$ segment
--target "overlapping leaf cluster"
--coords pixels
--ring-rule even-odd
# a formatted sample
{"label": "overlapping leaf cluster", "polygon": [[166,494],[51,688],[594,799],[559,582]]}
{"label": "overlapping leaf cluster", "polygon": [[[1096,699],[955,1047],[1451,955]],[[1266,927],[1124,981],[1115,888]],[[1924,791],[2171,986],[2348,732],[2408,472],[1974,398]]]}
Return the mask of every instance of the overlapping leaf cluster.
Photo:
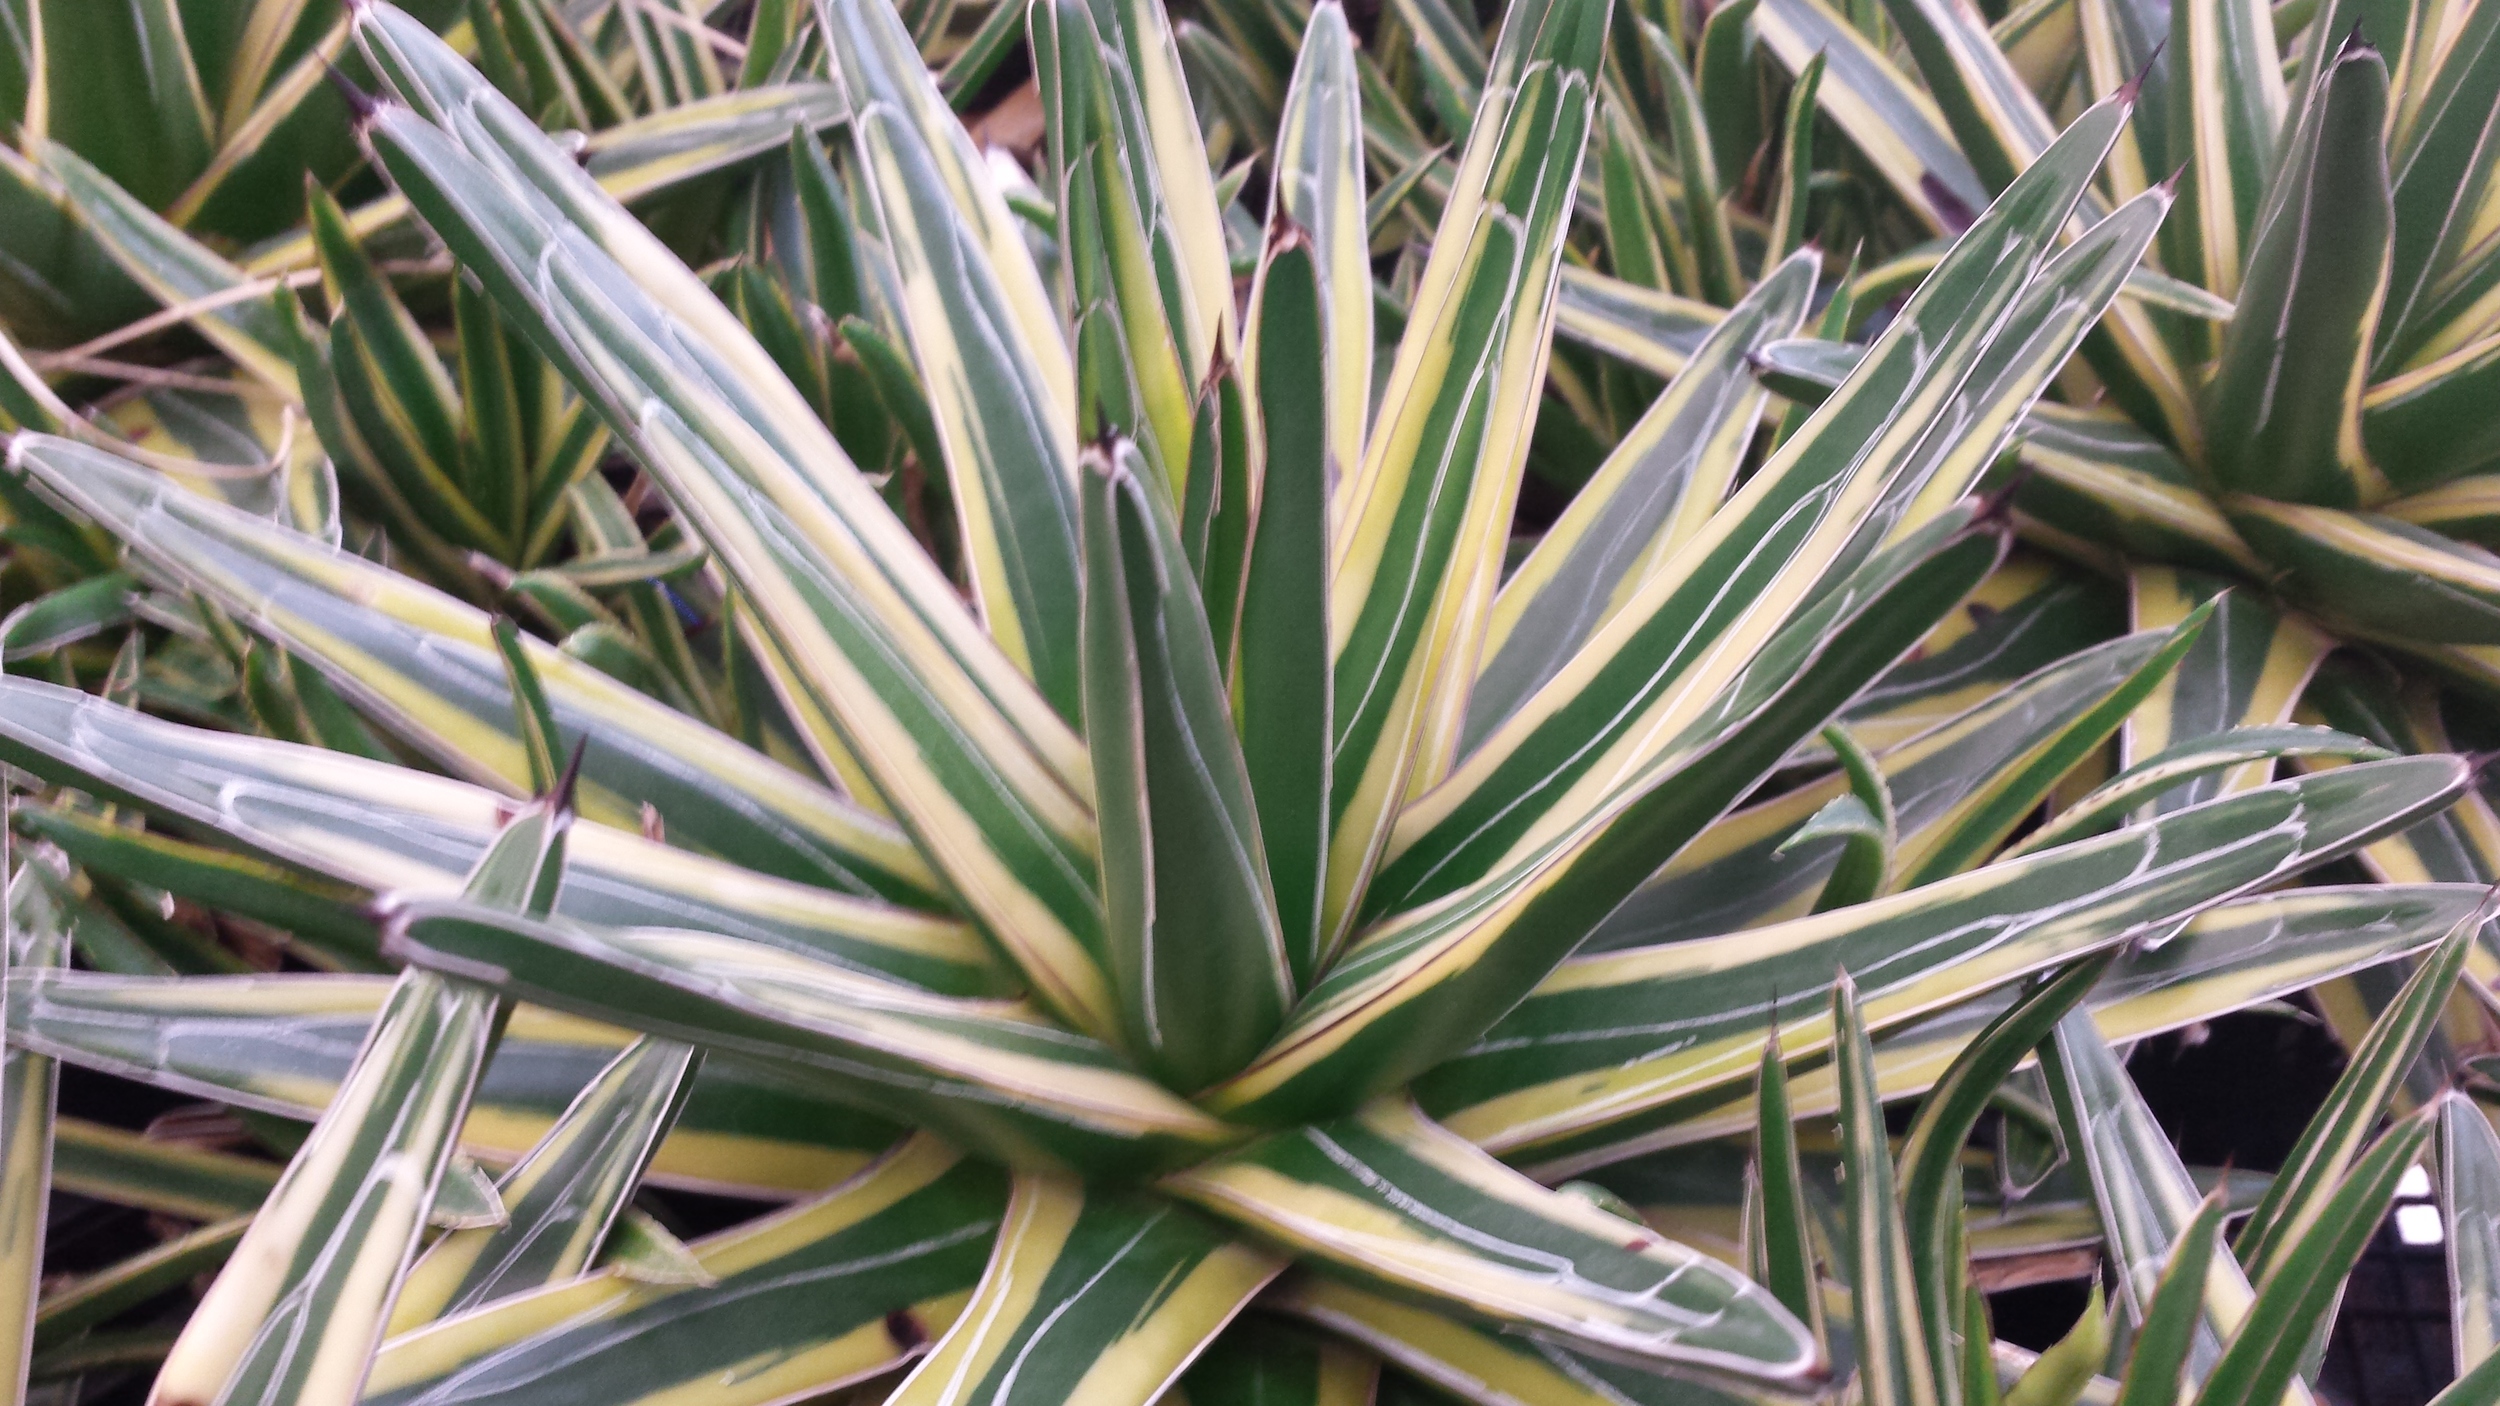
{"label": "overlapping leaf cluster", "polygon": [[[2485,6],[2327,6],[2304,20],[2185,0],[2163,27],[2119,0],[2058,0],[1986,23],[1965,5],[1521,0],[1497,16],[1406,0],[1356,26],[1333,0],[1001,2],[471,0],[460,6],[0,4],[0,87],[19,139],[0,159],[0,413],[7,415],[0,748],[10,781],[0,1251],[20,1391],[193,1403],[786,1402],[1690,1402],[1852,1394],[1874,1406],[2305,1401],[2344,1278],[2410,1166],[2432,1157],[2452,1242],[2461,1403],[2493,1394],[2500,1139],[2474,1099],[2500,831],[2445,732],[2481,716],[2473,531],[2482,439]],[[2352,1065],[2276,1177],[2203,1173],[2170,1151],[2114,1048],[2305,991],[2350,1032]],[[67,1192],[199,1225],[124,1263],[45,1279],[46,1204]],[[1992,1335],[1985,1290],[2072,1271],[2098,1245],[2108,1294],[2037,1360]],[[143,1135],[57,1112],[63,1061],[207,1104]],[[674,1187],[787,1203],[690,1243],[660,1218]],[[1919,1100],[1897,1149],[1881,1105]]]}

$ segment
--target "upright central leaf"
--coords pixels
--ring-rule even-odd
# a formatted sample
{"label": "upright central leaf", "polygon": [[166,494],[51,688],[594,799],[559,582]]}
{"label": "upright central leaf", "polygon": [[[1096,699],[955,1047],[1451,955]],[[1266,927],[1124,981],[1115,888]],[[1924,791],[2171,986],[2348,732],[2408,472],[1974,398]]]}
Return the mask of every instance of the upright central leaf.
{"label": "upright central leaf", "polygon": [[1122,1007],[1126,1046],[1139,1063],[1171,1087],[1194,1091],[1239,1070],[1280,1025],[1293,993],[1252,795],[1204,608],[1168,510],[1135,448],[1123,442],[1086,454],[1082,497],[1086,576],[1082,630],[1085,710],[1096,775],[1109,970]]}
{"label": "upright central leaf", "polygon": [[1505,26],[1359,473],[1339,488],[1331,623],[1335,691],[1333,817],[1323,926],[1339,931],[1351,916],[1399,803],[1419,768],[1425,781],[1439,776],[1453,750],[1475,652],[1482,638],[1548,354],[1561,247],[1592,115],[1594,74],[1602,58],[1611,0],[1553,0],[1516,6]]}
{"label": "upright central leaf", "polygon": [[2213,481],[2221,491],[2345,509],[2367,506],[2389,493],[2387,481],[2368,461],[2360,435],[2361,404],[2375,331],[2389,282],[2393,212],[2383,135],[2389,98],[2387,67],[2373,50],[2356,44],[2333,56],[2263,206],[2207,400],[2208,452]]}

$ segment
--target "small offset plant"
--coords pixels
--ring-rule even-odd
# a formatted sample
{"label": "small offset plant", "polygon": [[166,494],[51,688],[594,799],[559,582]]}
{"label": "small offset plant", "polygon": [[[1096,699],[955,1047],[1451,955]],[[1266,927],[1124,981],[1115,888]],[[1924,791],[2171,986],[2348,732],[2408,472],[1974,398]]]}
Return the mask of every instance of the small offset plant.
{"label": "small offset plant", "polygon": [[[2435,1165],[2454,1277],[2459,1406],[2500,1397],[2500,1140],[2466,1083],[2491,975],[2493,824],[2425,686],[2314,669],[2333,638],[2275,605],[2135,564],[2135,629],[2015,536],[2077,550],[2039,505],[2041,425],[2111,424],[2076,393],[2213,302],[2144,270],[2175,192],[2138,181],[2145,86],[2116,83],[1995,165],[1946,244],[1893,261],[1905,297],[1843,350],[1868,284],[1830,280],[1810,228],[1894,229],[1901,209],[1833,204],[1808,177],[1820,60],[1802,66],[1766,211],[1721,198],[1705,154],[1743,106],[1705,113],[1789,0],[1747,6],[1711,43],[1608,0],[1518,0],[1490,44],[1411,5],[1366,54],[1334,0],[1259,12],[1289,60],[1270,109],[1255,64],[1206,123],[1186,81],[1237,41],[1175,23],[1151,0],[1042,0],[1027,10],[761,0],[734,40],[695,6],[475,0],[454,16],[259,3],[215,61],[308,76],[279,111],[333,102],[363,155],[309,170],[301,230],[213,221],[217,200],[130,186],[135,154],[30,119],[83,94],[31,85],[0,187],[44,193],[70,242],[25,250],[165,305],[128,325],[8,317],[0,761],[11,767],[0,1214],[13,1385],[63,1401],[120,1389],[166,1406],[548,1403],[1750,1403],[1849,1395],[1872,1406],[2269,1406],[2310,1401],[2343,1283],[2411,1168]],[[2317,988],[2353,1029],[2351,1063],[2278,1175],[2188,1168],[2155,1126],[2118,1046]],[[2069,1337],[2038,1356],[1995,1340],[1986,1301],[2081,1240],[2101,1246],[2100,1290]],[[61,1191],[197,1224],[133,1259],[64,1279],[43,1273],[47,1196]],[[63,1061],[207,1101],[142,1136],[58,1111]],[[957,115],[1020,36],[1031,56],[1038,156],[982,148]],[[2379,59],[2310,45],[2295,170]],[[786,1203],[709,1237],[672,1233],[671,1187]],[[1596,460],[1559,510],[1522,508],[1570,460],[1537,427],[1573,400]],[[251,152],[277,89],[203,120],[210,165]],[[172,3],[132,10],[167,65],[193,54]],[[2258,312],[2253,273],[2222,343],[2218,408]],[[2482,643],[2422,616],[2404,647],[2433,656]],[[1654,102],[1681,175],[1656,175]]]}

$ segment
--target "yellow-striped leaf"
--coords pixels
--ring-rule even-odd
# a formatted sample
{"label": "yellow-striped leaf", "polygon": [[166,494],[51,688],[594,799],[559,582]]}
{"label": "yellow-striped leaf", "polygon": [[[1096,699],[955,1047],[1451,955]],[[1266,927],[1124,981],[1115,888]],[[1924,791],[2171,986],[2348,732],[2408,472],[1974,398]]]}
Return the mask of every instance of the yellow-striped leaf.
{"label": "yellow-striped leaf", "polygon": [[1402,915],[1370,932],[1304,1001],[1283,1033],[1248,1071],[1205,1095],[1210,1105],[1258,1121],[1296,1121],[1399,1086],[1480,1034],[1566,955],[1651,872],[1660,855],[1673,853],[1914,642],[2003,557],[2004,530],[1957,512],[1875,558],[1794,620],[1662,755],[1628,777],[1591,815],[1445,901]]}
{"label": "yellow-striped leaf", "polygon": [[[0,683],[0,755],[37,775],[220,834],[255,855],[356,888],[351,903],[385,892],[449,897],[490,843],[512,803],[492,790],[331,751],[174,725],[52,685],[12,678]],[[569,875],[556,911],[583,921],[623,925],[679,924],[769,944],[954,994],[1002,994],[1013,982],[973,932],[958,920],[897,908],[757,872],[594,822],[581,822],[571,832]],[[371,949],[370,915],[332,933],[326,907],[307,923],[302,904],[289,902],[254,915],[354,949]],[[202,877],[201,895],[223,905],[237,897],[232,872]],[[172,875],[157,874],[147,882],[171,888]]]}
{"label": "yellow-striped leaf", "polygon": [[513,1294],[572,1280],[588,1270],[678,1112],[701,1056],[686,1045],[646,1038],[632,1044],[592,1081],[533,1149],[496,1186],[509,1215],[501,1225],[455,1230],[432,1244],[410,1269],[396,1300],[388,1330],[393,1335]]}
{"label": "yellow-striped leaf", "polygon": [[[2241,727],[2284,723],[2334,640],[2314,624],[2247,591],[2229,590],[2226,581],[2196,573],[2146,565],[2130,572],[2131,606],[2138,628],[2168,628],[2211,606],[2213,620],[2174,671],[2129,718],[2122,739],[2122,754],[2130,766],[2185,744]],[[2252,760],[2230,771],[2196,780],[2165,792],[2151,803],[2156,813],[2166,813],[2267,782],[2272,767],[2265,760]]]}
{"label": "yellow-striped leaf", "polygon": [[1166,1179],[1163,1187],[1353,1277],[1446,1303],[1471,1315],[1605,1357],[1793,1390],[1811,1385],[1826,1372],[1811,1335],[1761,1287],[1697,1252],[1528,1180],[1430,1121],[1402,1098],[1383,1101],[1354,1116],[1279,1134],[1230,1156]]}
{"label": "yellow-striped leaf", "polygon": [[[446,93],[466,145],[393,108],[378,113],[371,133],[384,161],[514,321],[548,339],[555,358],[661,480],[770,629],[896,813],[990,934],[1011,950],[1052,1009],[1090,1030],[1116,1028],[1114,1004],[1086,955],[1099,941],[1100,909],[1090,881],[1092,830],[1082,746],[975,628],[933,566],[775,368],[728,374],[764,356],[695,279],[454,57],[380,5],[361,12],[369,44],[403,90]],[[586,219],[636,270],[578,236]]]}
{"label": "yellow-striped leaf", "polygon": [[[2104,1229],[2104,1253],[2114,1273],[2118,1300],[2133,1325],[2144,1326],[2177,1242],[2195,1223],[2204,1200],[2118,1058],[2084,1012],[2067,1015],[2043,1050],[2051,1091],[2070,1150],[2088,1171]],[[2190,1385],[2204,1382],[2247,1317],[2256,1294],[2225,1246],[2217,1245],[2205,1273],[2201,1308],[2184,1364]],[[2305,1406],[2308,1394],[2294,1383],[2289,1394],[2297,1406]]]}
{"label": "yellow-striped leaf", "polygon": [[1193,1210],[1144,1193],[1097,1188],[1048,1174],[1028,1174],[1015,1180],[988,1270],[955,1325],[886,1399],[887,1406],[1050,1406],[1079,1401],[1107,1406],[1153,1406],[1192,1360],[1283,1265],[1275,1253],[1243,1243]]}
{"label": "yellow-striped leaf", "polygon": [[696,1401],[706,1406],[759,1406],[817,1395],[889,1371],[924,1350],[963,1311],[1001,1222],[1007,1177],[927,1136],[903,1143],[859,1177],[816,1198],[691,1245],[708,1284],[641,1284],[615,1269],[504,1300],[390,1340],[378,1357],[363,1401],[377,1406],[540,1406],[554,1381],[586,1400],[649,1406]]}
{"label": "yellow-striped leaf", "polygon": [[1959,499],[1993,458],[1996,446],[2136,260],[2161,211],[2158,197],[2131,205],[2048,265],[2026,291],[2034,218],[2062,221],[2122,113],[2107,103],[2087,116],[1990,211],[1819,412],[1540,689],[1489,734],[1446,783],[1405,809],[1369,907],[1375,914],[1437,898],[1576,820],[1611,781],[1654,757],[1782,620],[1887,538],[1898,540]]}
{"label": "yellow-striped leaf", "polygon": [[[2000,984],[2140,934],[2166,930],[2199,909],[2357,848],[2449,803],[2462,784],[2461,766],[2454,758],[2404,758],[2346,768],[2233,796],[2129,830],[1971,872],[1911,892],[1763,930],[1576,959],[1560,969],[1474,1048],[1429,1073],[1417,1086],[1424,1104],[1464,1135],[1507,1156],[1534,1154],[1542,1168],[1569,1154],[1596,1162],[1602,1149],[1636,1146],[1644,1130],[1670,1120],[1675,1099],[1747,1078],[1775,1016],[1763,992],[1812,1000],[1841,968],[1856,974],[1870,1025],[1880,1032]],[[1818,1015],[1780,1022],[1792,1062],[1832,1038]],[[1658,1014],[1666,991],[1685,1016],[1666,1020]],[[2343,787],[2315,789],[2331,777],[2346,778]]]}
{"label": "yellow-striped leaf", "polygon": [[1078,717],[1073,605],[1077,589],[1074,451],[1079,404],[1056,316],[1001,196],[936,87],[892,7],[872,0],[821,0],[818,18],[853,110],[852,140],[901,282],[902,317],[936,417],[977,595],[991,633],[1065,719]]}
{"label": "yellow-striped leaf", "polygon": [[2249,262],[2248,248],[2273,168],[2288,102],[2270,16],[2262,0],[2192,0],[2172,7],[2167,50],[2172,55],[2168,86],[2172,110],[2165,115],[2171,159],[2183,162],[2179,216],[2166,229],[2162,252],[2167,271],[2224,297],[2236,300]]}
{"label": "yellow-striped leaf", "polygon": [[467,903],[422,900],[397,909],[384,949],[406,961],[483,977],[514,998],[779,1065],[837,1098],[930,1127],[1002,1159],[1045,1169],[1081,1168],[1094,1175],[1152,1170],[1205,1156],[1240,1135],[1132,1071],[1110,1046],[1038,1020],[1020,1003],[945,998],[760,944],[678,929],[592,929],[569,922],[524,919]]}
{"label": "yellow-striped leaf", "polygon": [[1785,261],[1739,302],[1709,335],[1504,584],[1496,599],[1470,697],[1462,749],[1470,748],[1548,679],[1701,529],[1730,493],[1761,412],[1763,393],[1753,382],[1746,362],[1766,342],[1793,333],[1813,292],[1817,259],[1801,254]]}
{"label": "yellow-striped leaf", "polygon": [[1609,0],[1552,0],[1513,7],[1507,20],[1361,464],[1336,490],[1330,614],[1334,683],[1332,813],[1322,924],[1332,937],[1349,929],[1399,803],[1420,775],[1428,782],[1446,767],[1495,586],[1547,356],[1554,306],[1554,280],[1593,110],[1592,88],[1603,53]]}
{"label": "yellow-striped leaf", "polygon": [[402,975],[343,1085],[167,1356],[154,1390],[161,1399],[233,1406],[350,1406],[358,1399],[393,1293],[411,1254],[491,1042],[497,998],[484,988],[425,972]]}
{"label": "yellow-striped leaf", "polygon": [[[195,1097],[310,1122],[332,1101],[393,986],[390,977],[301,975],[224,978],[130,978],[78,973],[12,979],[7,994],[11,1038],[62,1060]],[[813,1194],[855,1173],[899,1135],[893,1124],[789,1084],[786,1072],[717,1051],[706,1058],[675,1126],[650,1167],[653,1182],[776,1199]],[[628,1032],[524,1005],[511,1013],[461,1133],[463,1147],[500,1165],[516,1162],[541,1140],[571,1103],[633,1039]],[[215,1219],[255,1207],[268,1190],[268,1178],[248,1176],[259,1164],[140,1145],[135,1137],[82,1127],[56,1147],[56,1179],[80,1192],[195,1219]]]}
{"label": "yellow-striped leaf", "polygon": [[[12,1041],[0,1055],[0,1391],[24,1401],[29,1363],[36,1346],[38,1294],[44,1280],[43,1265],[48,1207],[54,1180],[55,1101],[59,1074],[54,1059]],[[5,948],[0,948],[0,959],[9,971],[38,971],[67,965],[70,953],[67,929],[50,893],[33,872],[45,860],[29,856],[15,873],[5,874]],[[0,824],[6,823],[9,800],[0,797]]]}
{"label": "yellow-striped leaf", "polygon": [[[1277,133],[1269,213],[1271,226],[1281,217],[1299,227],[1310,242],[1319,289],[1319,318],[1325,330],[1324,379],[1320,409],[1331,466],[1326,481],[1330,488],[1360,465],[1366,436],[1373,362],[1373,312],[1363,157],[1362,108],[1353,39],[1341,4],[1320,0],[1303,35]],[[1266,417],[1271,437],[1283,430],[1276,415]],[[1260,365],[1255,350],[1246,359]]]}
{"label": "yellow-striped leaf", "polygon": [[2457,1371],[2460,1377],[2486,1362],[2500,1347],[2500,1142],[2483,1107],[2468,1095],[2452,1093],[2439,1102],[2437,1160],[2451,1299],[2451,1331]]}
{"label": "yellow-striped leaf", "polygon": [[[342,691],[455,770],[510,794],[523,791],[531,775],[486,615],[388,568],[182,491],[161,476],[92,448],[25,435],[12,444],[12,463],[182,583],[223,605],[296,655],[319,664]],[[589,740],[583,763],[582,807],[591,818],[637,829],[645,802],[658,808],[676,835],[771,874],[933,907],[937,886],[924,861],[896,828],[770,759],[534,640],[525,646],[570,737]]]}

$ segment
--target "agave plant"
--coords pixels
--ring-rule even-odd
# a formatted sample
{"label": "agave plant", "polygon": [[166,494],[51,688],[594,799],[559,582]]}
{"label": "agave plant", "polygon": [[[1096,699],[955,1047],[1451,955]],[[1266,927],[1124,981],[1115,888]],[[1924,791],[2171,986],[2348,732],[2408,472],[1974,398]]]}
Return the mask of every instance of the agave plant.
{"label": "agave plant", "polygon": [[[2500,265],[2483,213],[2495,191],[2487,126],[2500,85],[2494,15],[2483,8],[2327,7],[2295,34],[2254,6],[2201,4],[2076,6],[2071,14],[2084,83],[2137,72],[2152,120],[2135,123],[2103,178],[2113,196],[2172,171],[2184,204],[2151,255],[2175,284],[2085,343],[2102,401],[2033,415],[2022,454],[2033,475],[2019,496],[2032,538],[2133,584],[2138,624],[2158,622],[2237,581],[2232,606],[2248,634],[2274,637],[2261,667],[2254,647],[2194,729],[2308,717],[2414,750],[2445,748],[2449,724],[2481,739],[2494,677],[2479,613],[2492,600],[2488,533],[2480,513],[2493,460],[2480,403],[2500,358],[2489,287]],[[2050,129],[2018,60],[1954,6],[1887,5],[1926,93],[1889,65],[1860,66],[1879,120],[1827,108],[1853,136],[1888,152],[1905,180],[1927,158],[1930,188],[1995,189]],[[2446,825],[2370,856],[2375,873],[2485,881],[2494,876],[2490,847],[2462,836],[2488,828],[2479,798]],[[2464,1077],[2467,1052],[2489,1036],[2480,1014],[2461,1003],[2421,1080]],[[2349,1041],[2394,988],[2381,978],[2326,1003]],[[1830,24],[1812,0],[1784,1],[1762,37],[1787,62],[1798,61],[1787,18]],[[1826,382],[1847,354],[1801,342],[1767,356],[1799,370],[1822,357]],[[2304,679],[2340,640],[2368,651],[2330,664],[2304,693]],[[2177,718],[2150,746],[2181,738]]]}
{"label": "agave plant", "polygon": [[[78,203],[82,229],[310,431],[250,479],[73,407],[11,346],[10,542],[64,580],[1,628],[58,680],[0,679],[0,756],[41,793],[16,810],[0,1205],[32,1381],[65,1383],[149,1363],[159,1402],[785,1401],[855,1387],[892,1402],[1388,1399],[1380,1361],[1478,1401],[1756,1400],[1847,1388],[1878,1403],[2092,1393],[2099,1315],[2040,1361],[1994,1342],[1969,1260],[1994,1197],[1964,1148],[1992,1098],[2013,1110],[1997,1150],[2085,1205],[2136,1342],[2129,1401],[2301,1395],[2340,1278],[2434,1130],[2459,1225],[2500,1202],[2500,1147],[2471,1101],[2444,1098],[2367,1137],[2483,946],[2480,886],[2418,881],[2284,887],[2317,866],[2415,841],[2469,786],[2462,759],[2313,725],[2194,731],[2100,786],[2087,765],[2129,718],[2177,714],[2217,606],[2111,638],[2085,626],[2001,681],[2004,634],[1965,602],[2028,584],[1991,466],[2157,239],[2170,192],[2093,205],[2135,94],[2094,103],[2020,165],[1831,390],[1743,475],[1767,401],[1751,370],[1808,315],[1820,257],[1784,250],[1709,328],[1549,531],[1504,569],[1565,289],[1575,214],[1616,28],[1605,0],[1519,4],[1490,51],[1390,340],[1376,323],[1363,62],[1335,4],[1297,34],[1243,285],[1172,24],[1143,0],[1054,0],[1025,19],[1048,141],[1038,183],[975,148],[920,46],[948,23],[867,0],[820,0],[809,41],[772,5],[785,51],[825,62],[835,140],[786,111],[771,142],[702,127],[685,164],[749,178],[744,258],[699,273],[542,123],[555,101],[379,2],[346,21],[378,98],[352,97],[382,215],[312,194],[305,237],[327,323],[99,176]],[[2247,1207],[2177,1162],[2110,1046],[2420,953],[2291,1167]],[[56,1117],[58,1060],[241,1109],[286,1168]],[[139,1258],[36,1295],[48,1184],[205,1223]],[[643,1186],[724,1188],[791,1204],[691,1245],[634,1204]],[[1739,1237],[1672,1184],[1756,1130]],[[223,1265],[177,1335],[132,1342],[114,1316]],[[2492,1263],[2461,1259],[2461,1353],[2487,1391]],[[419,220],[450,256],[397,282],[366,247],[385,218]],[[1879,1105],[1928,1093],[1896,1160]],[[231,671],[234,690],[185,689],[164,655]],[[1804,1149],[1793,1122],[1838,1113],[1838,1156]],[[410,309],[432,286],[447,336]]]}

